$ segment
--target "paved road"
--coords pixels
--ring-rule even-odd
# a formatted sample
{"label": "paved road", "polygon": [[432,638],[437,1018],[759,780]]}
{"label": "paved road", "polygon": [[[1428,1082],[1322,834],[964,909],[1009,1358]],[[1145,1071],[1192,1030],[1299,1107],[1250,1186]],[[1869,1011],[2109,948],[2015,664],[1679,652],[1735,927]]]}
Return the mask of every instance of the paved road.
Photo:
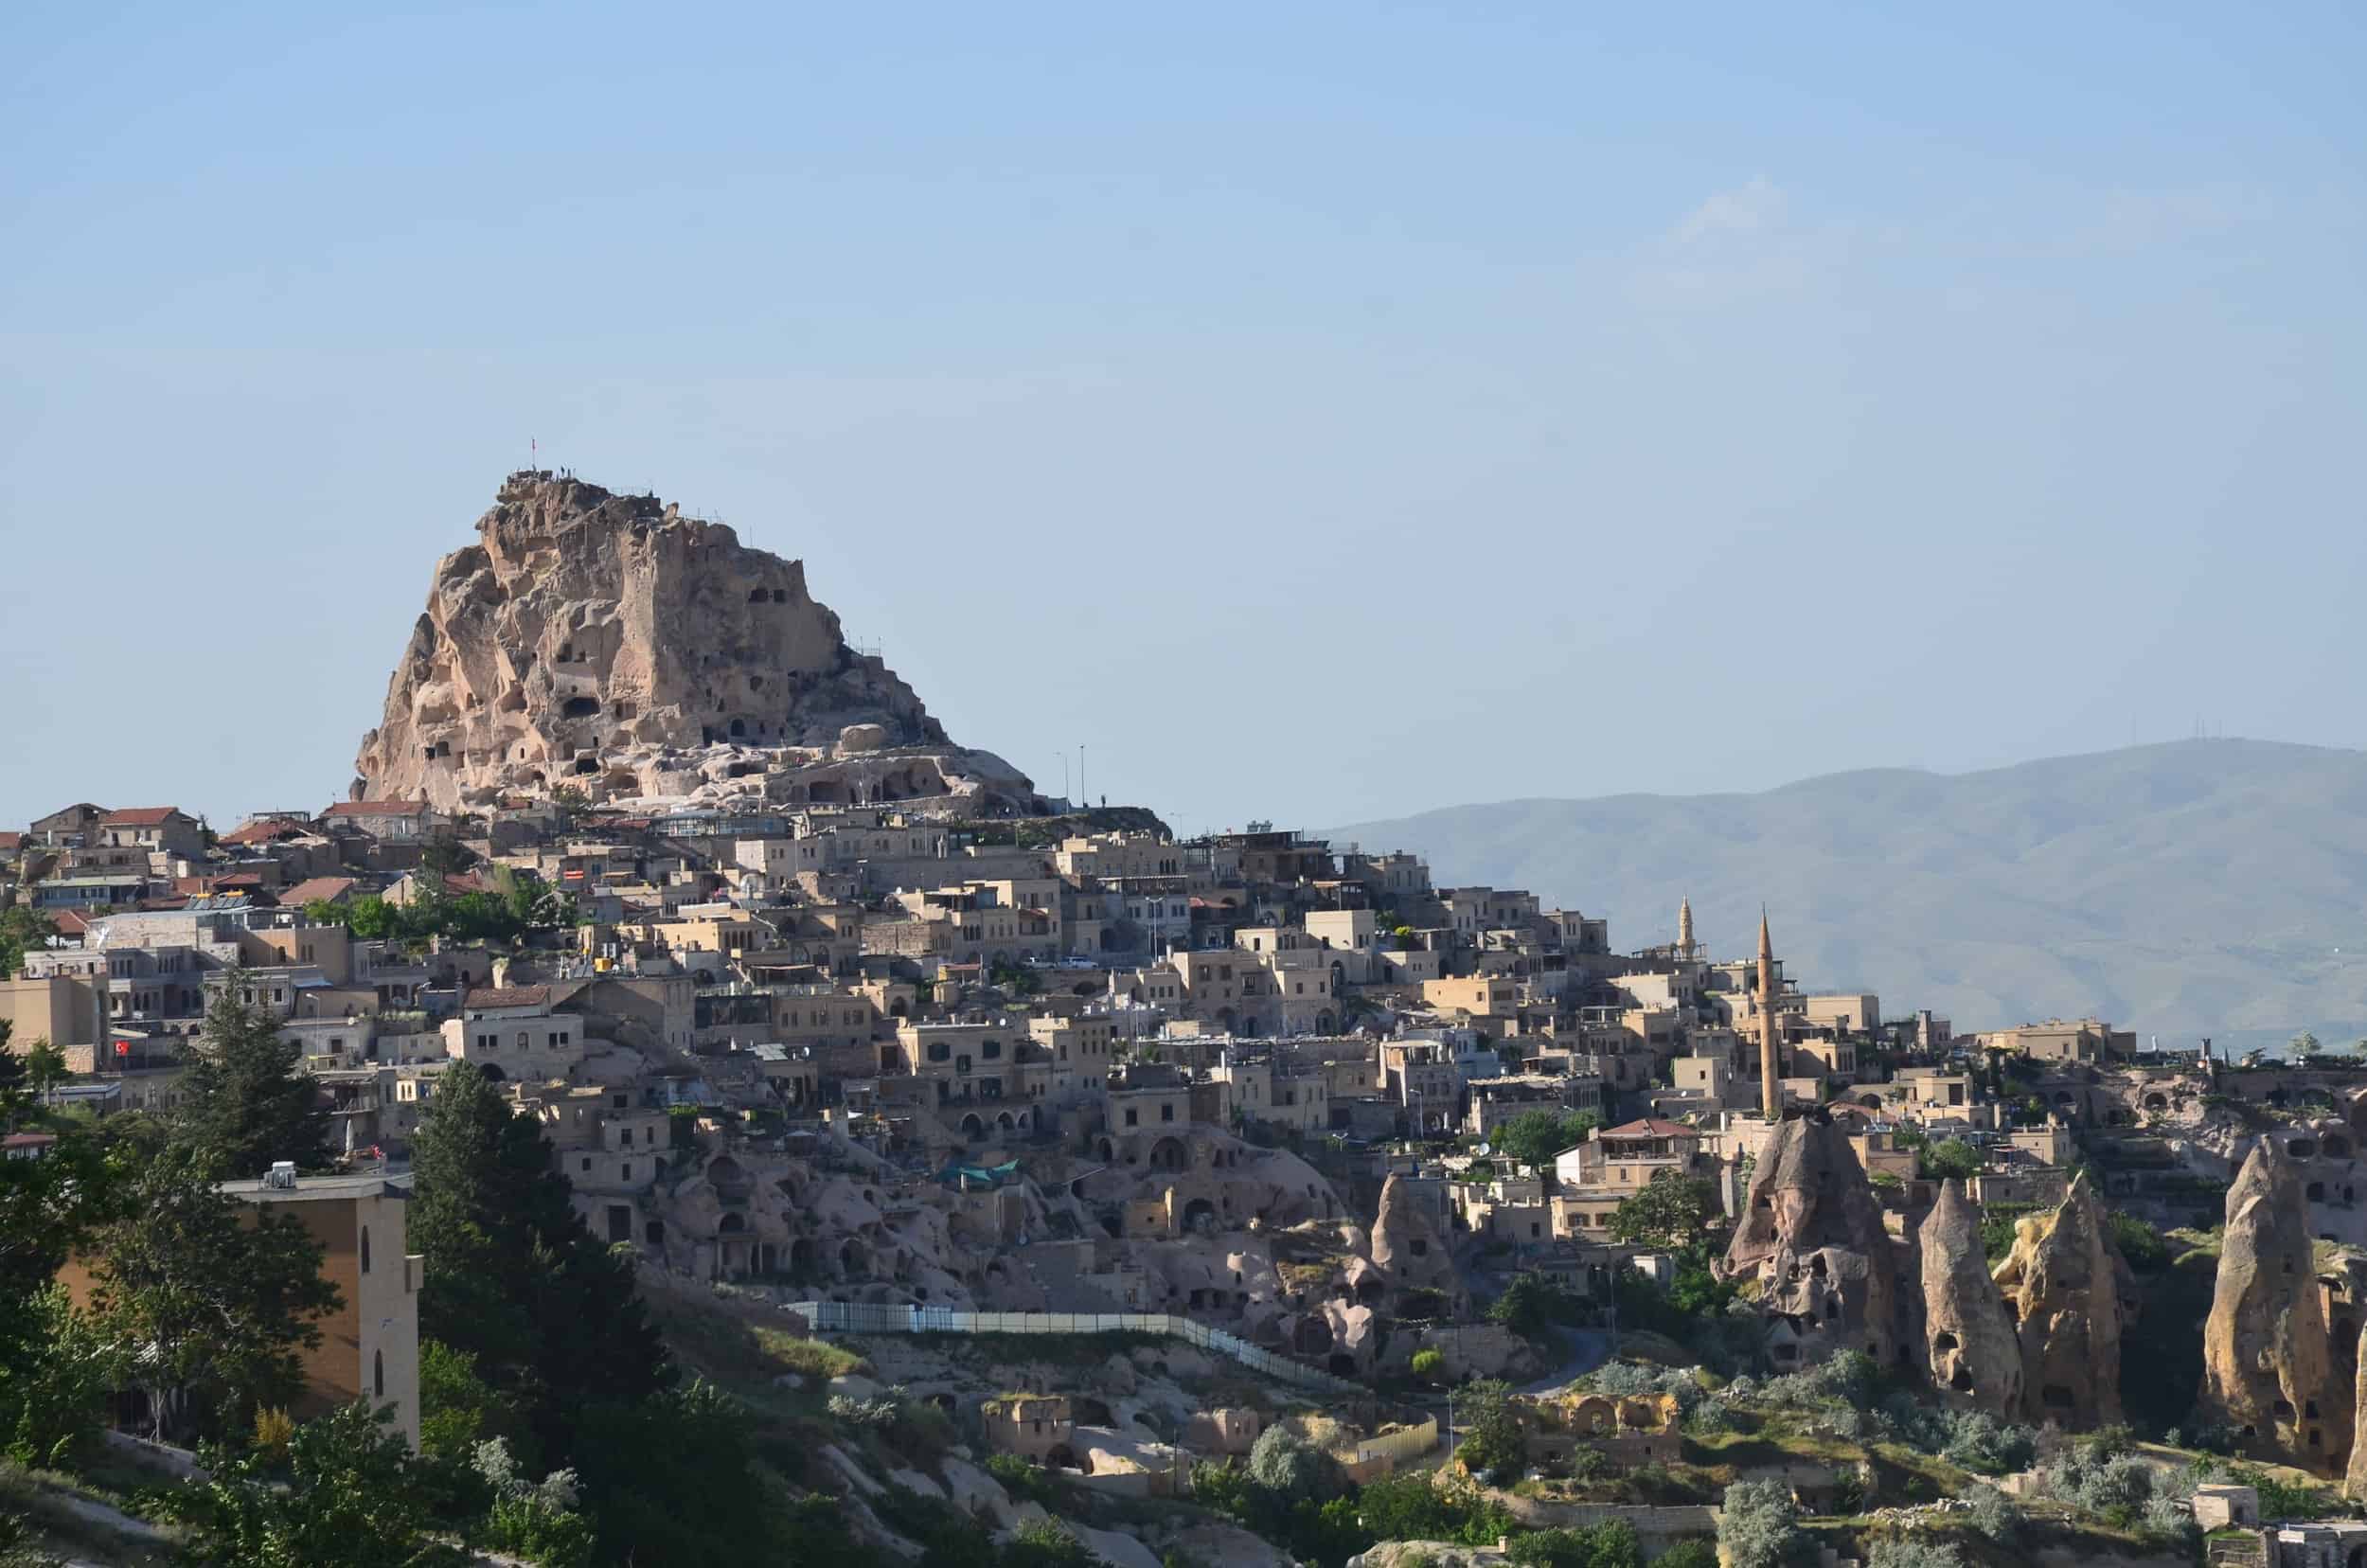
{"label": "paved road", "polygon": [[1526,1394],[1542,1394],[1560,1388],[1602,1365],[1611,1358],[1611,1336],[1608,1330],[1585,1328],[1558,1328],[1554,1331],[1569,1351],[1569,1358],[1553,1372],[1518,1391]]}

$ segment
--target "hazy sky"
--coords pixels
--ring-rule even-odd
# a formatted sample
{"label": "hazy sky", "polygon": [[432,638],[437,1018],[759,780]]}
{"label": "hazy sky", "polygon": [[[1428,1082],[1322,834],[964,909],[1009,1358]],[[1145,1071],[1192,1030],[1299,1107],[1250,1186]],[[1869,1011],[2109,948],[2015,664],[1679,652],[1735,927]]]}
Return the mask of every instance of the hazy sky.
{"label": "hazy sky", "polygon": [[1267,816],[1309,826],[1500,796],[1753,788],[1867,763],[1967,768],[2194,730],[2358,744],[2367,373],[2367,11],[2356,5],[2072,7],[1083,6],[592,8],[121,7],[19,2],[0,11],[0,824],[83,797],[237,813],[339,798],[432,575],[529,448],[615,488],[652,488],[785,555],[965,742],[999,750],[1057,790],[1062,751],[1086,745],[1091,793],[1154,804],[1187,829]]}

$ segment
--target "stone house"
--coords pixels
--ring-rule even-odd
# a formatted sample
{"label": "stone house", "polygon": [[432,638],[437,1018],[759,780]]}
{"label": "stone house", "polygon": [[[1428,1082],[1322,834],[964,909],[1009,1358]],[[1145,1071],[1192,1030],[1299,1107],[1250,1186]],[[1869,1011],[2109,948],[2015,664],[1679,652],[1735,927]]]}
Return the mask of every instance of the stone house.
{"label": "stone house", "polygon": [[997,1452],[1016,1453],[1034,1462],[1057,1468],[1077,1468],[1074,1447],[1075,1424],[1070,1399],[1059,1395],[1015,1392],[993,1397],[981,1404],[981,1417],[988,1446]]}
{"label": "stone house", "polygon": [[451,826],[451,818],[432,810],[425,801],[356,800],[334,803],[322,812],[322,823],[331,828],[345,828],[383,842],[418,843]]}
{"label": "stone house", "polygon": [[147,856],[161,856],[170,859],[191,859],[203,856],[205,847],[203,829],[198,819],[169,806],[116,810],[106,814],[97,824],[98,844],[109,849],[125,849],[143,857],[137,864],[147,865]]}

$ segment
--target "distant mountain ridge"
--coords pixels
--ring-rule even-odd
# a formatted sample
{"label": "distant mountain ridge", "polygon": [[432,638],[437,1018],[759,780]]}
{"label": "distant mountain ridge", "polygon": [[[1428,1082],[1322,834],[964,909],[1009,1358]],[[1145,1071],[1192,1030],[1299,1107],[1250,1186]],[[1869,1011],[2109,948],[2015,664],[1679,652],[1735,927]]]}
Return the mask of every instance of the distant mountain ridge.
{"label": "distant mountain ridge", "polygon": [[1438,882],[1527,887],[1550,901],[1611,918],[1613,946],[1626,951],[1672,939],[1679,899],[1691,897],[1700,938],[1717,956],[1746,956],[1763,900],[1788,972],[1813,989],[1877,990],[1887,1013],[1929,1006],[1964,1031],[2088,1012],[2180,1046],[2206,1034],[2222,1045],[2273,1044],[2306,1027],[2333,1045],[2367,1036],[2367,753],[2268,741],[2212,739],[2155,744],[1954,775],[1891,768],[1823,775],[1756,794],[1533,799],[1455,807],[1329,830],[1335,839],[1422,852]]}

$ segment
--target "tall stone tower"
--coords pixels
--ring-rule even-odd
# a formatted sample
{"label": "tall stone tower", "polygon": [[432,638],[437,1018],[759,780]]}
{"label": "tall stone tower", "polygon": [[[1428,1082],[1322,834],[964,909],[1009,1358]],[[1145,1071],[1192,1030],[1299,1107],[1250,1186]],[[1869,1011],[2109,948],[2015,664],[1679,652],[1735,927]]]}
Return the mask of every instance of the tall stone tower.
{"label": "tall stone tower", "polygon": [[1681,900],[1676,952],[1678,958],[1690,961],[1698,953],[1693,915],[1687,896]]}
{"label": "tall stone tower", "polygon": [[1781,1120],[1782,1092],[1779,1077],[1776,1034],[1774,962],[1767,917],[1764,908],[1758,936],[1757,973],[1757,1004],[1759,1014],[1763,1113],[1770,1122]]}

